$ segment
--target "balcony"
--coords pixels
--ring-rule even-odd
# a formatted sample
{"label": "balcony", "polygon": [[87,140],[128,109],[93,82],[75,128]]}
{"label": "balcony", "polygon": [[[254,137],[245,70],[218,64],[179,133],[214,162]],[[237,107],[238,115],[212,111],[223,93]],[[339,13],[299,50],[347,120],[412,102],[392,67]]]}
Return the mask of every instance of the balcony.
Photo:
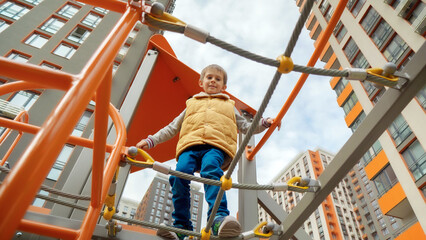
{"label": "balcony", "polygon": [[387,157],[384,151],[383,150],[379,152],[376,157],[373,158],[371,162],[370,161],[366,167],[365,166],[365,171],[367,176],[370,180],[380,172],[388,163],[389,162]]}
{"label": "balcony", "polygon": [[378,200],[379,205],[383,213],[388,216],[391,216],[402,219],[406,218],[414,213],[408,201],[400,183],[397,183]]}

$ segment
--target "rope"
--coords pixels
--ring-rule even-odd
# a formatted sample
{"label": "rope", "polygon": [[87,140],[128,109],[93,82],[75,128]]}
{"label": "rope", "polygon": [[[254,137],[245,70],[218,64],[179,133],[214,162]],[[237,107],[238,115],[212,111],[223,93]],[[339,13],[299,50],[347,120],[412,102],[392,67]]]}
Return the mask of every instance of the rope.
{"label": "rope", "polygon": [[[50,193],[60,196],[77,200],[90,200],[91,198],[90,196],[76,195],[68,193],[63,192],[59,190],[45,185],[41,185],[40,189],[41,189]],[[10,171],[10,169],[3,166],[0,166],[0,171],[7,173],[11,172]]]}
{"label": "rope", "polygon": [[302,10],[301,15],[298,20],[287,47],[283,56],[290,57],[298,39],[302,29],[308,17],[313,5],[314,1],[315,0],[307,0],[309,1],[305,1],[305,4]]}

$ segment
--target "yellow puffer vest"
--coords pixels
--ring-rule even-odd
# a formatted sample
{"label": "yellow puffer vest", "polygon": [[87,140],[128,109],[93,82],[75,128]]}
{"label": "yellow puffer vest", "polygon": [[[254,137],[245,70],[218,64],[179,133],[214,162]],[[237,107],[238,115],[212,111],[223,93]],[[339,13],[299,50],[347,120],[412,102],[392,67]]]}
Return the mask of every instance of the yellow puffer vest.
{"label": "yellow puffer vest", "polygon": [[176,159],[186,148],[196,145],[208,144],[223,150],[228,156],[225,160],[222,169],[226,170],[229,165],[230,160],[234,159],[237,147],[237,130],[236,119],[234,109],[235,102],[226,95],[222,94],[212,95],[202,94],[198,94],[186,101],[186,113],[181,128],[176,153]]}

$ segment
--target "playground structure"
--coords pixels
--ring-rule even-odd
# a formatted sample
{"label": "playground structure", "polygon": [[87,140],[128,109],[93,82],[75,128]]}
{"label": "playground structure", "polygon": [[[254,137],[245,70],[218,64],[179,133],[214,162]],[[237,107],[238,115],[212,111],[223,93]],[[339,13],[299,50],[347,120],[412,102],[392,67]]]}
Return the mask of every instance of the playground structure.
{"label": "playground structure", "polygon": [[[342,71],[319,69],[313,67],[348,1],[341,1],[319,41],[316,49],[306,67],[293,64],[290,57],[298,36],[314,1],[307,1],[285,53],[276,60],[267,59],[247,52],[212,37],[207,33],[164,13],[159,5],[148,6],[142,1],[130,1],[126,3],[112,0],[100,2],[96,1],[84,0],[84,3],[95,5],[124,14],[121,19],[99,48],[89,63],[78,76],[26,64],[16,63],[0,57],[1,75],[22,80],[0,86],[0,94],[18,90],[40,88],[51,88],[66,91],[65,96],[41,128],[11,120],[1,119],[1,125],[8,128],[36,134],[34,139],[17,164],[2,184],[0,191],[0,203],[8,208],[4,210],[4,219],[9,219],[0,223],[0,228],[7,238],[11,237],[17,229],[43,235],[67,239],[89,239],[93,234],[99,215],[102,211],[103,204],[108,205],[103,216],[108,220],[114,218],[112,210],[114,203],[109,196],[114,196],[109,191],[116,174],[119,164],[123,160],[122,155],[128,152],[125,143],[127,135],[123,120],[117,110],[109,104],[109,94],[104,94],[111,92],[112,68],[111,64],[120,47],[136,22],[140,21],[153,27],[183,33],[187,36],[202,42],[209,42],[255,61],[277,67],[277,71],[262,103],[253,119],[254,124],[259,121],[282,74],[292,71],[304,72],[276,118],[277,122],[282,119],[310,74],[347,77],[360,80],[368,80],[394,88],[386,93],[358,129],[338,153],[334,160],[318,179],[322,186],[312,183],[316,191],[307,193],[295,209],[288,215],[271,203],[263,193],[255,193],[256,197],[264,208],[269,209],[274,218],[286,228],[269,232],[265,235],[257,229],[243,233],[240,238],[247,239],[253,237],[276,237],[280,239],[288,239],[293,236],[304,236],[298,230],[305,218],[311,214],[356,162],[393,120],[424,84],[424,64],[420,57],[426,54],[424,45],[402,73],[395,73],[390,69],[372,69],[368,70],[352,69]],[[71,229],[24,219],[24,215],[59,153],[61,148],[66,141],[93,149],[92,180],[90,203],[83,221],[78,229]],[[222,182],[207,182],[223,187],[218,195],[219,200],[230,186],[253,189],[288,190],[305,191],[291,182],[286,186],[238,186],[229,179],[240,157],[240,168],[245,169],[243,184],[252,181],[249,172],[255,170],[246,160],[252,158],[278,125],[274,123],[257,146],[252,149],[245,149],[251,139],[252,131],[249,131],[242,141],[236,156]],[[74,125],[95,93],[96,104],[95,119],[95,136],[93,141],[76,137],[69,137]],[[117,137],[113,145],[106,145],[108,113],[114,122]],[[173,173],[152,161],[136,161],[126,158],[131,162],[144,168],[158,166],[161,172]],[[251,223],[257,220],[240,210],[240,219],[244,226],[257,226]],[[186,232],[182,230],[170,229],[186,234],[208,239],[210,233],[204,229],[201,233]],[[113,223],[108,233],[115,235],[117,228]],[[210,218],[205,229],[209,230],[213,220]],[[109,153],[108,161],[104,166],[105,152]],[[24,186],[21,184],[28,178],[33,180]],[[140,223],[146,226],[161,228],[161,226]],[[135,156],[133,148],[128,155]],[[294,179],[300,183],[303,179]],[[104,93],[96,95],[95,91]],[[30,160],[41,159],[36,162]],[[244,156],[246,150],[248,154]]]}

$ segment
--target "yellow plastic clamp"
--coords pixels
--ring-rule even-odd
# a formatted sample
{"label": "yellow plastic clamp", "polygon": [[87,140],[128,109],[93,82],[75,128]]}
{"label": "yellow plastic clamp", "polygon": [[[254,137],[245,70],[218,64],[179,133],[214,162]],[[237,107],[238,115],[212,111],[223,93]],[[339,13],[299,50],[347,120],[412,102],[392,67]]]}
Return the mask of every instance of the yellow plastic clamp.
{"label": "yellow plastic clamp", "polygon": [[164,12],[162,16],[160,17],[156,17],[150,14],[150,17],[157,21],[165,23],[173,24],[182,26],[186,26],[186,23],[177,18],[172,15],[168,13]]}
{"label": "yellow plastic clamp", "polygon": [[109,210],[110,208],[106,206],[104,210],[103,218],[106,220],[111,220],[113,215],[117,212],[116,211],[115,207],[112,207],[111,210]]}
{"label": "yellow plastic clamp", "polygon": [[294,66],[292,59],[290,57],[286,57],[286,56],[281,55],[276,59],[280,62],[280,66],[278,67],[278,71],[283,74],[291,72],[293,70]]}
{"label": "yellow plastic clamp", "polygon": [[371,69],[366,69],[366,71],[368,74],[376,76],[384,79],[390,82],[387,84],[386,85],[391,87],[397,84],[398,82],[398,77],[394,76],[395,75],[391,75],[387,77],[386,77],[382,75],[383,71],[383,69],[379,68],[369,68]]}
{"label": "yellow plastic clamp", "polygon": [[268,237],[272,236],[273,232],[274,231],[269,231],[268,233],[264,233],[260,232],[261,228],[265,226],[266,226],[267,222],[265,221],[260,223],[253,229],[255,230],[253,230],[256,236],[267,237]]}
{"label": "yellow plastic clamp", "polygon": [[146,161],[138,161],[134,159],[129,157],[130,156],[126,156],[127,160],[131,161],[129,162],[138,163],[149,164],[153,164],[155,161],[148,153],[143,150],[138,148],[138,155],[142,156],[142,158]]}
{"label": "yellow plastic clamp", "polygon": [[286,183],[290,186],[301,189],[307,189],[310,187],[303,187],[295,185],[294,185],[296,182],[299,183],[301,182],[301,177],[294,177],[292,178]]}
{"label": "yellow plastic clamp", "polygon": [[105,205],[109,208],[114,207],[115,201],[115,194],[113,195],[107,195],[106,199],[105,200]]}
{"label": "yellow plastic clamp", "polygon": [[220,180],[222,183],[222,184],[221,188],[226,191],[227,190],[231,189],[232,187],[232,178],[226,179],[225,176],[222,176],[220,179]]}
{"label": "yellow plastic clamp", "polygon": [[210,230],[207,232],[206,232],[204,227],[201,231],[201,240],[209,240],[211,235],[211,230]]}

